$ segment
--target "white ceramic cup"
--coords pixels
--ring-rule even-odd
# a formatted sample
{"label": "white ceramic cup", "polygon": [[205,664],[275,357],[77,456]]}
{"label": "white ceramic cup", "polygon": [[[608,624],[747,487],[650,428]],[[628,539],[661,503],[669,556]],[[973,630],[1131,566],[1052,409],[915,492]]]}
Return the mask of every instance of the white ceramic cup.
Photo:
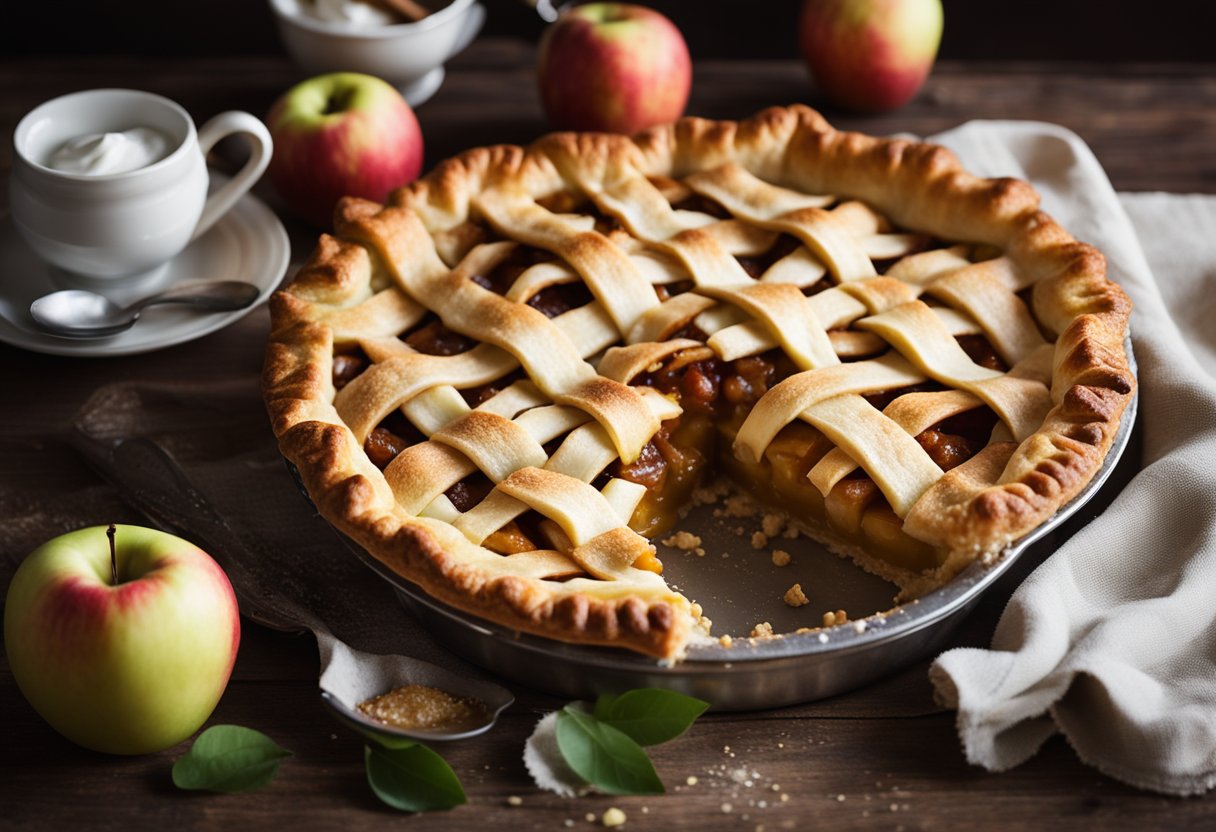
{"label": "white ceramic cup", "polygon": [[268,0],[276,18],[281,39],[295,62],[309,75],[340,71],[358,72],[380,77],[398,87],[411,106],[418,106],[436,93],[444,79],[444,63],[469,45],[482,27],[486,9],[474,0],[454,0],[421,21],[365,28],[315,19],[307,12],[307,0]]}
{"label": "white ceramic cup", "polygon": [[[249,113],[234,111],[218,114],[197,131],[188,113],[177,103],[152,93],[121,89],[98,89],[69,94],[41,104],[21,119],[14,134],[14,157],[10,188],[11,213],[16,229],[40,257],[63,270],[92,277],[116,278],[147,274],[171,260],[193,240],[203,234],[253,186],[269,164],[273,143],[265,125]],[[163,159],[127,172],[98,175],[58,171],[45,164],[66,140],[85,135],[129,130],[136,127],[150,127],[169,137],[171,150]],[[252,155],[238,174],[208,197],[208,173],[204,156],[219,139],[238,132],[251,139]]]}

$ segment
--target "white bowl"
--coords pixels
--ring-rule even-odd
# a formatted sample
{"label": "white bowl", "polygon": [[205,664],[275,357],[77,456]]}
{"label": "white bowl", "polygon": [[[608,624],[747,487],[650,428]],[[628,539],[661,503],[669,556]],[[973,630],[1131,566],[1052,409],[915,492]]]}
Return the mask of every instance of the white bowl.
{"label": "white bowl", "polygon": [[382,78],[398,87],[412,107],[432,97],[444,80],[444,62],[468,46],[484,23],[485,8],[474,0],[454,0],[447,6],[417,22],[365,28],[347,23],[328,22],[311,17],[303,7],[309,0],[268,0],[276,16],[281,39],[295,62],[308,74],[342,71],[361,72]]}

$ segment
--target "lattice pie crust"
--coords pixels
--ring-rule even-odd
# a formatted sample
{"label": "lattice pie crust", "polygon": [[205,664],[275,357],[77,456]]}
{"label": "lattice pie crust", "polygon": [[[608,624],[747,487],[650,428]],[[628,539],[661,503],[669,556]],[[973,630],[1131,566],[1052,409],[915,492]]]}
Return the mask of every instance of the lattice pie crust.
{"label": "lattice pie crust", "polygon": [[[649,494],[638,467],[692,406],[686,390],[654,383],[695,364],[724,385],[740,362],[763,356],[768,374],[757,399],[733,408],[721,452],[731,464],[762,472],[776,445],[792,436],[807,468],[798,486],[827,507],[826,517],[804,519],[831,544],[900,584],[906,597],[937,587],[979,556],[993,555],[1041,523],[1081,489],[1100,466],[1135,386],[1123,345],[1131,302],[1105,275],[1105,259],[1038,210],[1038,196],[1024,181],[976,179],[943,147],[836,131],[810,108],[773,108],[741,123],[688,119],[635,136],[555,133],[528,147],[499,146],[469,150],[394,194],[386,206],[348,198],[295,281],[274,296],[263,389],[275,433],[324,517],[379,559],[442,601],[513,628],[567,641],[624,647],[658,656],[679,655],[690,634],[690,603],[663,583],[650,543],[628,525]],[[984,445],[944,464],[924,438],[966,413],[986,413]],[[889,563],[866,546],[866,516],[933,554],[928,564]],[[369,454],[379,426],[394,421],[416,435],[375,464]],[[459,345],[418,351],[413,335],[426,327]],[[851,536],[834,532],[851,506],[862,520]],[[872,494],[862,504],[846,498],[859,488]],[[467,483],[484,483],[472,500]]]}

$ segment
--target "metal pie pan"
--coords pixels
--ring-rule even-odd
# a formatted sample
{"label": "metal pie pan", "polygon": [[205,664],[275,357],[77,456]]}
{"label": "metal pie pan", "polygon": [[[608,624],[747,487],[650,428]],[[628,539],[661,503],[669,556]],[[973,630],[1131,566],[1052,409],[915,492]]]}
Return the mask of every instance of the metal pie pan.
{"label": "metal pie pan", "polygon": [[[909,603],[891,607],[895,587],[868,574],[805,537],[794,540],[777,539],[756,551],[747,536],[754,523],[718,517],[708,508],[696,509],[679,527],[703,536],[705,556],[669,551],[663,557],[667,582],[701,604],[714,622],[714,632],[747,635],[752,625],[768,620],[780,636],[772,638],[735,637],[730,647],[716,642],[690,645],[683,661],[666,662],[618,649],[567,644],[511,630],[437,601],[339,533],[351,550],[395,589],[401,601],[445,647],[489,671],[530,688],[561,697],[589,699],[601,693],[641,687],[664,687],[704,699],[716,710],[755,710],[807,702],[845,692],[893,673],[937,650],[987,590],[1035,545],[1052,534],[1089,501],[1109,479],[1130,440],[1139,394],[1129,403],[1104,464],[1084,489],[1047,521],[990,563],[976,562],[943,587]],[[781,591],[794,582],[802,583],[811,603],[796,610],[781,602]],[[833,627],[822,627],[822,612],[840,608],[848,610],[855,619]],[[767,555],[772,548],[787,548],[794,557],[790,566],[776,568]],[[1129,338],[1125,347],[1135,372]]]}

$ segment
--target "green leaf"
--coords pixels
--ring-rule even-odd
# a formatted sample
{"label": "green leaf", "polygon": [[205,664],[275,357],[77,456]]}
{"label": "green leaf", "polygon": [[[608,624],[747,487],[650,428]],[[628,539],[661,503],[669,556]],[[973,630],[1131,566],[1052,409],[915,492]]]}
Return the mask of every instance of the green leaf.
{"label": "green leaf", "polygon": [[417,743],[407,747],[388,748],[377,744],[365,745],[365,763],[369,785],[380,800],[397,809],[408,812],[417,812],[449,809],[466,803],[467,799],[458,778],[443,758],[425,745]]}
{"label": "green leaf", "polygon": [[556,727],[556,739],[562,755],[575,773],[600,791],[611,794],[659,794],[666,791],[645,751],[625,733],[585,712],[575,704],[566,706],[558,715]]}
{"label": "green leaf", "polygon": [[172,770],[172,778],[175,785],[182,789],[232,793],[257,789],[267,784],[274,778],[281,760],[292,754],[258,731],[235,725],[215,725],[200,734],[186,754],[176,761]]}
{"label": "green leaf", "polygon": [[683,734],[708,707],[707,702],[664,689],[647,688],[629,691],[614,698],[602,696],[596,702],[594,716],[624,733],[642,746],[654,745],[669,741]]}

